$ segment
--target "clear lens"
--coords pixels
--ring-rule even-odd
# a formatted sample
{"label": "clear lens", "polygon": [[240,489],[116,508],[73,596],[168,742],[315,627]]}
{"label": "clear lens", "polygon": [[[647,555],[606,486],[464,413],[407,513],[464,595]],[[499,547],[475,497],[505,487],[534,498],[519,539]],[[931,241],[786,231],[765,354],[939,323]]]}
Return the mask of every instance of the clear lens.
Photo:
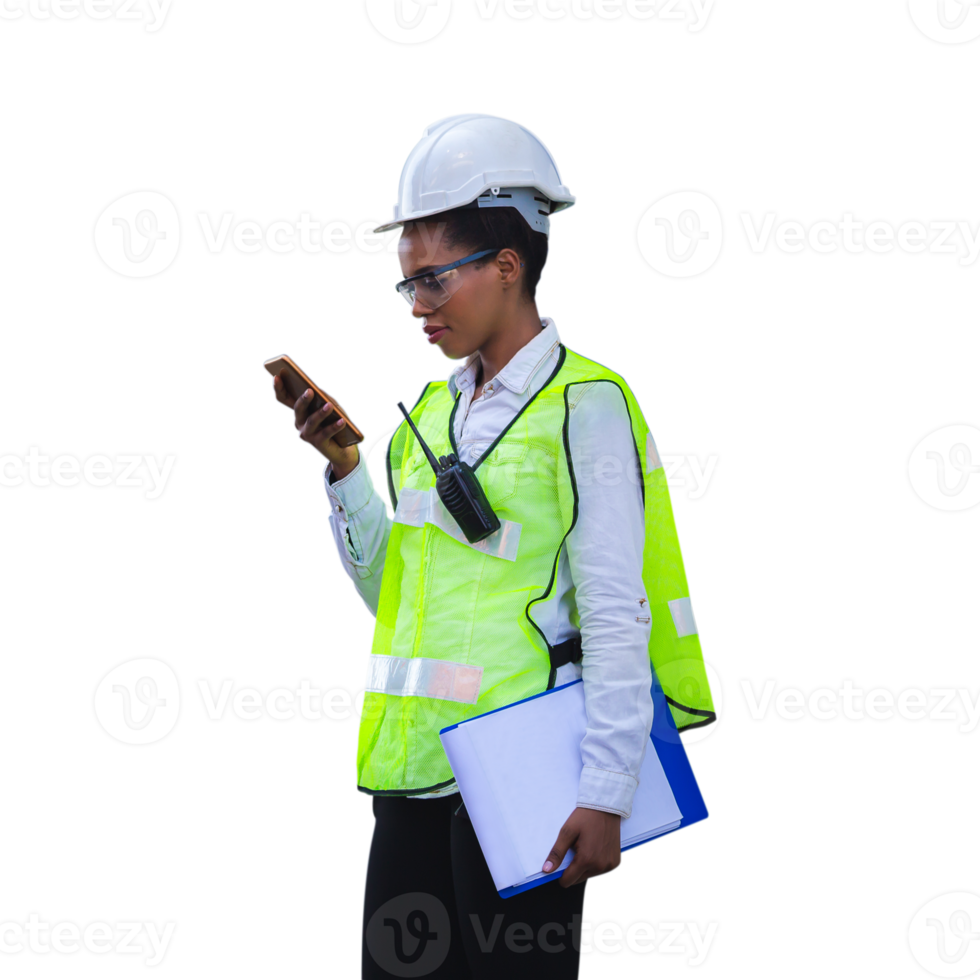
{"label": "clear lens", "polygon": [[409,281],[399,286],[399,291],[409,304],[414,306],[417,298],[421,305],[428,309],[434,310],[448,301],[463,283],[461,271],[458,267],[435,276],[427,276]]}

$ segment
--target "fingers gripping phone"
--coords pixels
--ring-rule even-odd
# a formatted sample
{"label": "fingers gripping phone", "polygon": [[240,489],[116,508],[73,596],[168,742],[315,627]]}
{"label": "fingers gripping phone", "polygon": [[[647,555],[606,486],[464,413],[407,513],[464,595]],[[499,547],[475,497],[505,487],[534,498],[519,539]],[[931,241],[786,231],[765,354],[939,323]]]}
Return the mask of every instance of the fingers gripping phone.
{"label": "fingers gripping phone", "polygon": [[320,410],[327,401],[331,403],[333,410],[325,421],[327,425],[336,421],[339,417],[343,417],[346,424],[334,437],[340,446],[351,446],[363,441],[364,437],[338,403],[310,379],[290,357],[283,355],[266,361],[264,366],[271,375],[280,375],[288,398],[294,403],[309,388],[314,392],[310,411]]}

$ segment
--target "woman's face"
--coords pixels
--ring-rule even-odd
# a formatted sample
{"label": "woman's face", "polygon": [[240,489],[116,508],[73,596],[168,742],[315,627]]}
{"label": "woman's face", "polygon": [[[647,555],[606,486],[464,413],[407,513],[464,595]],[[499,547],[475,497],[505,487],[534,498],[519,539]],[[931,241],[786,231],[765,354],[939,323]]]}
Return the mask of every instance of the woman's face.
{"label": "woman's face", "polygon": [[[484,264],[470,263],[459,268],[460,285],[450,298],[433,310],[426,307],[421,296],[417,295],[412,311],[413,316],[421,318],[423,330],[431,343],[436,344],[448,358],[463,359],[481,348],[506,319],[507,302],[516,289],[520,259],[512,249],[504,249]],[[435,220],[406,227],[399,241],[399,258],[404,279],[453,263],[467,256],[468,251],[447,247],[443,241],[442,226]]]}

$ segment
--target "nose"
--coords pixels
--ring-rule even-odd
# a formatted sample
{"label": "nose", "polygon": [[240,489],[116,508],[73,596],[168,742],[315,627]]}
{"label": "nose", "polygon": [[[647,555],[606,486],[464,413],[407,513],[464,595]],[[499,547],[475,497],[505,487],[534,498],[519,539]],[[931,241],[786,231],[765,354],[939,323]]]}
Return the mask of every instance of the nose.
{"label": "nose", "polygon": [[412,309],[412,315],[417,318],[427,316],[433,312],[433,308],[428,307],[421,302],[418,293],[416,293],[415,300]]}

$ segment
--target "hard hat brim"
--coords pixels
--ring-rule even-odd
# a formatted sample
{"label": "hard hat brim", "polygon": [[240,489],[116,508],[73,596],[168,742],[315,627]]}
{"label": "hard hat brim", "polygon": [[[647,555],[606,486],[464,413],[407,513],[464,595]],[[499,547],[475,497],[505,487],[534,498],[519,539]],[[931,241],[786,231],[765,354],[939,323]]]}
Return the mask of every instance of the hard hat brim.
{"label": "hard hat brim", "polygon": [[412,213],[402,217],[398,217],[374,229],[374,233],[381,233],[389,231],[408,223],[426,219],[453,210],[471,205],[480,197],[493,187],[504,189],[520,187],[530,187],[548,197],[551,204],[551,215],[574,205],[576,199],[573,195],[569,194],[562,199],[556,200],[551,197],[540,187],[536,185],[520,184],[492,184],[488,183],[480,189],[478,193],[468,200],[455,203],[450,206]]}

